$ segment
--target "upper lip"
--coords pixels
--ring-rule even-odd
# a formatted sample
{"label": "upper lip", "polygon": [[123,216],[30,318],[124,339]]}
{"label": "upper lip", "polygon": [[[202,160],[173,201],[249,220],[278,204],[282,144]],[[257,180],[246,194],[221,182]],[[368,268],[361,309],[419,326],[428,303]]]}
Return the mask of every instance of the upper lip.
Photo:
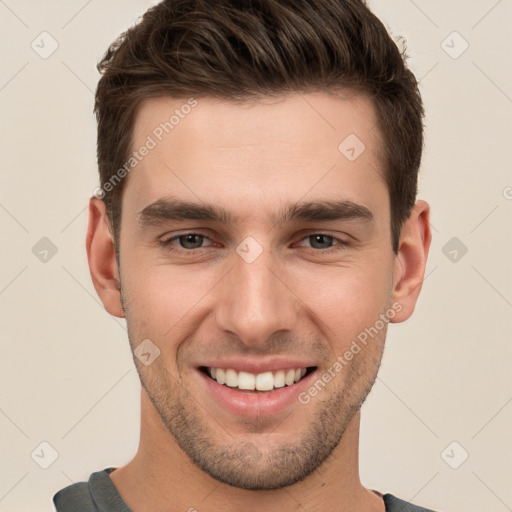
{"label": "upper lip", "polygon": [[263,358],[234,357],[230,358],[225,358],[221,360],[208,360],[198,365],[199,368],[204,367],[210,368],[233,369],[238,372],[242,371],[255,374],[263,373],[269,371],[275,371],[289,369],[306,368],[316,366],[314,362],[301,360],[294,358]]}

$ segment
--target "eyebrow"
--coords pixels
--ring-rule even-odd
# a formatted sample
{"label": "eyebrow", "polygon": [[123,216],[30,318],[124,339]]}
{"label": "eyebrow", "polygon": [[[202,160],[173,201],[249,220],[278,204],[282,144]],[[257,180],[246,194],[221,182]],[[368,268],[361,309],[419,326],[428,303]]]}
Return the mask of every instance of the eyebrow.
{"label": "eyebrow", "polygon": [[[156,226],[169,221],[197,220],[211,222],[219,222],[226,225],[237,225],[238,217],[228,210],[213,204],[197,203],[172,197],[160,199],[152,203],[139,212],[139,225],[144,226]],[[276,225],[280,225],[294,221],[313,222],[343,220],[358,220],[370,223],[374,218],[373,213],[366,207],[348,200],[333,201],[329,200],[320,200],[316,201],[287,204],[277,215],[271,215],[271,221]]]}

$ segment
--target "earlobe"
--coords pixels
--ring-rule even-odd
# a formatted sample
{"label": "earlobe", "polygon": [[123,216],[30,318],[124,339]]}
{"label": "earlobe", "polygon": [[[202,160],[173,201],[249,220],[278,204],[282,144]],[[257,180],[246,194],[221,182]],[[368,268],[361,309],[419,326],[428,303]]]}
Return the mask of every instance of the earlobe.
{"label": "earlobe", "polygon": [[414,206],[409,217],[402,226],[398,251],[395,259],[392,303],[398,303],[403,307],[390,322],[397,323],[407,320],[413,313],[422,285],[432,236],[429,221],[430,208],[426,202],[420,200]]}
{"label": "earlobe", "polygon": [[120,318],[124,317],[119,286],[119,272],[116,259],[112,229],[106,211],[105,202],[92,196],[89,203],[89,216],[86,243],[86,247],[90,272],[94,287],[106,310],[111,314]]}

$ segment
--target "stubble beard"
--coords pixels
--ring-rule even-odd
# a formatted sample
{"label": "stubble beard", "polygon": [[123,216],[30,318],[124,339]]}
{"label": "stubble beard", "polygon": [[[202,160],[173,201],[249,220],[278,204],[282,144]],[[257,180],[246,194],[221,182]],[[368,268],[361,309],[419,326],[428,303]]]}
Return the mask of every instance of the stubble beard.
{"label": "stubble beard", "polygon": [[[179,446],[200,469],[215,479],[233,487],[250,490],[268,490],[279,489],[297,483],[310,475],[329,458],[339,444],[346,429],[366,399],[375,382],[382,358],[386,328],[373,343],[383,346],[378,352],[369,354],[367,358],[356,356],[351,365],[342,369],[348,373],[345,380],[338,377],[343,384],[330,391],[329,386],[336,386],[336,378],[315,398],[307,405],[297,404],[298,414],[303,406],[305,415],[310,407],[315,407],[315,416],[308,427],[295,442],[283,442],[266,450],[265,443],[272,442],[272,432],[266,431],[264,424],[255,419],[248,431],[258,434],[254,442],[236,441],[236,435],[229,432],[229,427],[222,432],[228,441],[223,443],[214,438],[213,431],[222,430],[214,418],[210,418],[198,404],[198,400],[189,393],[184,383],[170,375],[159,357],[149,368],[133,357],[143,387],[159,415],[163,424]],[[128,335],[132,351],[137,346],[135,332],[126,307],[126,301],[122,301],[128,328]],[[279,425],[274,430],[279,431]]]}

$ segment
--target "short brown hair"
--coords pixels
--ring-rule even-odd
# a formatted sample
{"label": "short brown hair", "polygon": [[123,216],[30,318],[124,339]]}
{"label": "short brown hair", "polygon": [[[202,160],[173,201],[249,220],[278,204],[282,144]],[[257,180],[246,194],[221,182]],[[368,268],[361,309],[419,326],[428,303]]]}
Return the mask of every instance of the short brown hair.
{"label": "short brown hair", "polygon": [[391,209],[391,245],[396,253],[402,224],[409,216],[416,199],[418,174],[423,146],[423,106],[414,74],[407,68],[405,51],[400,51],[382,23],[369,9],[363,0],[164,0],[144,13],[141,21],[122,34],[108,49],[98,66],[101,75],[96,92],[94,109],[98,124],[97,151],[102,196],[113,228],[117,255],[124,179],[114,186],[105,186],[126,162],[131,149],[133,127],[137,110],[143,100],[154,97],[169,96],[178,98],[207,96],[236,101],[290,92],[332,91],[344,88],[367,94],[373,99],[382,141],[381,153],[385,179],[388,187]]}

